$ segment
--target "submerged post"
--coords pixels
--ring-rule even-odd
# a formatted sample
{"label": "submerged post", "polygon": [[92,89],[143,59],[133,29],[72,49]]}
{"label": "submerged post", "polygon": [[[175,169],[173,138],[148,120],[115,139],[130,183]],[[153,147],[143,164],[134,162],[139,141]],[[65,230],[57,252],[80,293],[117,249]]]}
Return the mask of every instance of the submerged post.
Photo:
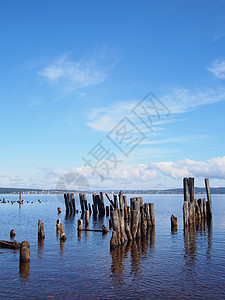
{"label": "submerged post", "polygon": [[20,246],[20,263],[23,262],[29,262],[30,260],[30,246],[28,242],[29,241],[23,241]]}
{"label": "submerged post", "polygon": [[44,229],[44,225],[42,221],[40,220],[38,220],[38,239],[44,239],[45,237]]}

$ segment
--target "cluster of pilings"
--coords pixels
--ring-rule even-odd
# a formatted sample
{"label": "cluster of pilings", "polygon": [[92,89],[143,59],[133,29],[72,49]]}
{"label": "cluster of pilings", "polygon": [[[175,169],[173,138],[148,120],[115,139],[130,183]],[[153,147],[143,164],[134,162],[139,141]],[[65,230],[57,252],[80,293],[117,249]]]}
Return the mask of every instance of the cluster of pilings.
{"label": "cluster of pilings", "polygon": [[118,206],[117,200],[114,196],[114,208],[111,212],[112,227],[113,227],[112,235],[110,243],[110,247],[113,248],[125,244],[126,240],[131,241],[146,237],[153,226],[155,226],[155,222],[154,203],[147,203],[143,204],[143,197],[131,198],[130,201],[130,206],[127,206],[127,200],[125,195],[120,190],[119,197],[119,209]]}
{"label": "cluster of pilings", "polygon": [[209,179],[205,179],[205,183],[207,196],[207,202],[205,198],[195,199],[195,197],[194,178],[188,177],[190,178],[185,178],[183,179],[184,199],[183,212],[183,216],[184,226],[187,226],[195,223],[204,219],[210,220],[212,217],[212,208],[211,197],[210,192]]}
{"label": "cluster of pilings", "polygon": [[[98,215],[100,217],[109,216],[110,206],[105,206],[104,201],[104,196],[102,192],[98,193],[100,194],[94,194],[92,195],[93,203],[88,203],[87,199],[87,195],[84,193],[80,193],[79,196],[80,207],[82,216],[86,215],[87,214],[91,215],[93,213],[94,218]],[[66,209],[66,214],[73,214],[78,213],[78,209],[77,211],[76,208],[74,193],[65,193],[64,196],[65,203]],[[110,198],[108,194],[106,194],[106,195],[108,199]],[[111,203],[114,205],[113,201],[110,199]],[[112,210],[112,205],[111,208]]]}
{"label": "cluster of pilings", "polygon": [[66,212],[67,214],[70,213],[74,213],[75,215],[76,209],[75,202],[74,193],[65,193],[64,196],[65,204],[66,208]]}

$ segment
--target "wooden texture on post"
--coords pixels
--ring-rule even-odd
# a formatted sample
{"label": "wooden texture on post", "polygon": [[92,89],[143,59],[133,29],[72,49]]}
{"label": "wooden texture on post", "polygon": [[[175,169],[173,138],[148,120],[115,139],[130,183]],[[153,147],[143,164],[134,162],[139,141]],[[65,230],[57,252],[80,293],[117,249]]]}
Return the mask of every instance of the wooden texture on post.
{"label": "wooden texture on post", "polygon": [[206,200],[207,199],[203,198],[203,217],[206,218],[207,218],[207,213]]}
{"label": "wooden texture on post", "polygon": [[65,241],[66,239],[65,232],[64,231],[64,227],[62,223],[60,223],[60,239],[61,241]]}
{"label": "wooden texture on post", "polygon": [[188,182],[189,184],[190,199],[190,202],[194,202],[195,200],[195,195],[194,182],[194,178],[190,177],[189,178]]}
{"label": "wooden texture on post", "polygon": [[189,205],[187,204],[190,204],[186,201],[184,201],[183,208],[183,218],[184,226],[188,226],[189,224]]}
{"label": "wooden texture on post", "polygon": [[88,210],[88,207],[86,194],[83,194],[83,198],[84,208],[86,210]]}
{"label": "wooden texture on post", "polygon": [[83,197],[82,193],[79,194],[80,204],[82,215],[84,215],[84,210],[85,212],[84,205]]}
{"label": "wooden texture on post", "polygon": [[89,218],[90,214],[89,210],[86,210],[85,213],[85,225],[88,226],[89,224]]}
{"label": "wooden texture on post", "polygon": [[71,199],[73,212],[75,213],[76,210],[75,199],[74,193],[71,193]]}
{"label": "wooden texture on post", "polygon": [[209,179],[207,178],[205,179],[205,183],[207,198],[208,202],[211,202],[211,195],[210,190]]}
{"label": "wooden texture on post", "polygon": [[189,203],[189,191],[188,182],[188,178],[186,177],[184,178],[183,179],[183,185],[184,197],[184,201],[188,201]]}
{"label": "wooden texture on post", "polygon": [[123,210],[123,193],[122,189],[119,193],[119,202],[120,210]]}
{"label": "wooden texture on post", "polygon": [[40,220],[38,220],[38,239],[44,239],[45,237],[44,229],[44,225],[42,221]]}
{"label": "wooden texture on post", "polygon": [[132,210],[131,217],[131,231],[133,239],[136,239],[137,237],[138,228],[139,222],[140,212],[137,210]]}
{"label": "wooden texture on post", "polygon": [[20,245],[20,263],[27,262],[31,261],[30,260],[30,246],[28,242],[29,241],[23,241]]}
{"label": "wooden texture on post", "polygon": [[68,193],[67,194],[69,205],[70,213],[72,213],[73,209],[72,202],[71,195],[72,194]]}
{"label": "wooden texture on post", "polygon": [[109,206],[106,206],[106,216],[109,216]]}
{"label": "wooden texture on post", "polygon": [[83,220],[82,219],[78,219],[78,230],[81,231],[83,230]]}
{"label": "wooden texture on post", "polygon": [[171,218],[171,230],[176,230],[177,228],[177,217],[175,217],[172,213]]}
{"label": "wooden texture on post", "polygon": [[151,224],[153,226],[155,226],[155,204],[153,203],[149,203],[149,210],[150,214]]}
{"label": "wooden texture on post", "polygon": [[128,216],[127,205],[127,200],[126,195],[123,195],[123,199],[124,209],[124,219],[127,220],[128,220]]}
{"label": "wooden texture on post", "polygon": [[119,210],[121,211],[118,211],[120,226],[121,237],[121,241],[120,244],[123,245],[126,241],[127,239],[125,229],[124,215],[124,211],[123,210]]}
{"label": "wooden texture on post", "polygon": [[15,232],[13,228],[10,232],[10,238],[14,238],[15,236]]}
{"label": "wooden texture on post", "polygon": [[118,207],[117,195],[115,193],[114,195],[114,208],[117,209]]}
{"label": "wooden texture on post", "polygon": [[113,248],[118,246],[121,245],[121,233],[120,228],[119,213],[118,209],[116,209],[111,212],[112,228],[113,226],[112,236],[110,242],[110,247]]}
{"label": "wooden texture on post", "polygon": [[64,193],[64,197],[66,209],[66,213],[70,212],[69,211],[69,205],[67,197],[67,195],[68,194]]}

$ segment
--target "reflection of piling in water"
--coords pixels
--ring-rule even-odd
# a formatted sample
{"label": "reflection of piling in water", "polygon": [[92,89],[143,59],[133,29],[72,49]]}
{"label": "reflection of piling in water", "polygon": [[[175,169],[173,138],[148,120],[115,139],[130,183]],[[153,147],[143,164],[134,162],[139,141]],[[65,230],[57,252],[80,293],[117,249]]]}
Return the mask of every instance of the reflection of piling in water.
{"label": "reflection of piling in water", "polygon": [[119,209],[117,202],[117,195],[114,195],[114,208],[111,212],[112,228],[113,226],[112,237],[110,243],[111,248],[116,247],[122,245],[127,241],[133,241],[141,238],[143,239],[147,237],[149,233],[150,228],[154,226],[155,222],[154,203],[146,204],[148,203],[143,203],[143,197],[131,198],[130,201],[130,207],[127,206],[126,196],[123,196],[123,191],[120,191],[119,196]]}
{"label": "reflection of piling in water", "polygon": [[[204,219],[206,219],[210,220],[212,217],[212,211],[211,198],[209,184],[209,180],[205,179],[206,188],[207,196],[207,203],[205,198],[201,198],[197,200],[195,199],[194,178],[184,178],[183,181],[184,196],[183,213],[183,220],[184,226],[188,226]],[[190,193],[190,198],[189,196]]]}
{"label": "reflection of piling in water", "polygon": [[20,262],[19,265],[19,272],[20,276],[23,280],[27,280],[28,279],[30,274],[29,275],[30,263],[29,261],[27,262]]}

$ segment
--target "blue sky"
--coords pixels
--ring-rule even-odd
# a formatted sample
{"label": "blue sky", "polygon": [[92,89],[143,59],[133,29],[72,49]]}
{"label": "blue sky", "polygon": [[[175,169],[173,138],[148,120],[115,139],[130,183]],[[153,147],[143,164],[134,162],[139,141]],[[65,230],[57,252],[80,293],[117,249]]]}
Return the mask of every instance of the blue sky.
{"label": "blue sky", "polygon": [[[81,178],[93,189],[157,189],[181,187],[183,176],[195,176],[197,186],[203,186],[203,178],[209,177],[213,186],[224,186],[225,172],[225,135],[224,131],[225,89],[225,1],[188,1],[182,0],[160,1],[25,1],[1,1],[0,18],[1,66],[0,71],[1,127],[0,131],[1,143],[1,157],[0,186],[11,187],[53,188],[61,186],[73,188],[83,184]],[[143,116],[141,120],[139,113],[135,114],[135,107],[141,108],[149,106],[151,111],[151,126],[147,126]],[[118,130],[127,130],[125,139],[118,135]],[[132,132],[128,138],[129,128]]]}

